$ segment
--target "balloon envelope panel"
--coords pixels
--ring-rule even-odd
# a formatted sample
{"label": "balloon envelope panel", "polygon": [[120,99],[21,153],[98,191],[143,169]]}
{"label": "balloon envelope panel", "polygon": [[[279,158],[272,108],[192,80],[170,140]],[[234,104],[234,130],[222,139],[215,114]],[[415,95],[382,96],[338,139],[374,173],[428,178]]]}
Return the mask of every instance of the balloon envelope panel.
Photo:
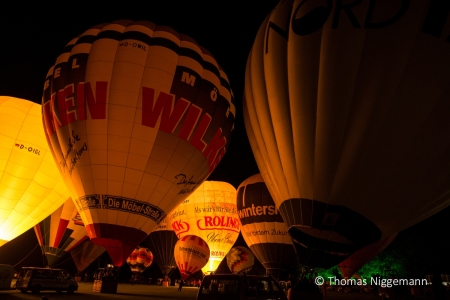
{"label": "balloon envelope panel", "polygon": [[158,265],[164,275],[168,275],[170,271],[176,268],[176,263],[174,259],[174,247],[178,240],[178,238],[175,234],[173,230],[158,230],[149,234],[149,236],[141,243],[150,249],[154,255],[154,260]]}
{"label": "balloon envelope panel", "polygon": [[438,24],[433,21],[447,15],[448,9],[435,1],[359,2],[348,11],[336,1],[281,1],[261,25],[247,62],[245,90],[244,118],[251,146],[261,173],[275,202],[288,226],[301,262],[312,267],[332,267],[357,250],[414,224],[448,206],[450,167],[450,127],[445,124],[450,116],[450,47],[442,30],[445,22]]}
{"label": "balloon envelope panel", "polygon": [[106,249],[91,242],[87,240],[81,244],[74,248],[70,253],[78,271],[80,272],[84,270],[107,250]]}
{"label": "balloon envelope panel", "polygon": [[34,226],[52,213],[68,199],[69,195],[50,150],[45,137],[41,116],[41,105],[22,99],[4,96],[0,96],[0,246],[18,236]]}
{"label": "balloon envelope panel", "polygon": [[154,255],[154,258],[159,267],[164,275],[166,275],[172,270],[176,267],[176,263],[174,259],[174,248],[178,238],[172,228],[171,213],[169,213],[165,218],[158,223],[156,227],[145,239],[142,244],[150,249]]}
{"label": "balloon envelope panel", "polygon": [[228,146],[233,128],[235,111],[231,89],[226,75],[209,52],[201,47],[190,37],[177,33],[171,28],[155,25],[149,22],[121,20],[91,28],[69,42],[48,73],[43,92],[43,116],[46,132],[57,163],[61,166],[64,179],[79,210],[92,241],[106,247],[115,265],[120,266],[133,249],[147,236],[164,216],[202,183],[218,164]]}
{"label": "balloon envelope panel", "polygon": [[89,238],[83,223],[79,219],[79,215],[71,198],[69,198],[65,203],[49,216],[34,227],[38,242],[41,247],[42,253],[46,256],[48,266],[52,267],[65,253],[69,252]]}

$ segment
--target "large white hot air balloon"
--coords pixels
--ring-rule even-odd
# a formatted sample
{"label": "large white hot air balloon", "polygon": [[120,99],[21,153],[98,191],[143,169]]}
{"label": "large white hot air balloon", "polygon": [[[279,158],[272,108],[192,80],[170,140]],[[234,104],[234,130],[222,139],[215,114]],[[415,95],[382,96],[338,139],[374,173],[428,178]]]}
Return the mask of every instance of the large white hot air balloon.
{"label": "large white hot air balloon", "polygon": [[50,146],[92,241],[106,248],[116,266],[120,266],[134,249],[176,205],[180,203],[203,182],[216,167],[228,147],[234,124],[235,109],[232,94],[227,77],[211,54],[189,37],[178,33],[170,28],[143,21],[122,20],[93,27],[70,41],[49,71],[44,85],[43,102],[43,119]]}

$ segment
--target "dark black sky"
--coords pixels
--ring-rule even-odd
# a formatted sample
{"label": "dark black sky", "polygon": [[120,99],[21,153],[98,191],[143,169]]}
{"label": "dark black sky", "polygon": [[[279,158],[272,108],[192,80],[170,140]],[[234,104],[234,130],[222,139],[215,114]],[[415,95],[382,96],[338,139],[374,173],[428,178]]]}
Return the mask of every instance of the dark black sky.
{"label": "dark black sky", "polygon": [[170,26],[180,33],[189,35],[205,48],[209,50],[228,75],[236,100],[237,114],[236,129],[226,156],[211,179],[226,181],[236,186],[248,177],[259,172],[255,163],[248,144],[242,118],[241,108],[246,60],[258,29],[264,19],[277,3],[277,0],[246,0],[244,6],[242,1],[174,1],[170,0],[160,1],[147,0],[145,6],[136,4],[132,1],[123,1],[118,5],[93,5],[80,0],[70,7],[36,7],[36,11],[29,7],[25,10],[19,8],[4,12],[0,21],[0,36],[2,41],[0,45],[0,95],[7,95],[27,99],[40,104],[44,80],[48,70],[64,47],[70,40],[95,25],[121,19],[140,20],[147,20],[159,25]]}
{"label": "dark black sky", "polygon": [[[209,179],[229,182],[236,187],[247,178],[259,172],[249,146],[244,127],[241,108],[246,60],[260,24],[277,3],[277,0],[267,0],[261,1],[253,0],[239,1],[176,1],[168,0],[160,1],[148,0],[144,5],[125,0],[118,4],[111,2],[95,6],[85,1],[73,2],[72,6],[65,5],[60,7],[46,5],[26,8],[19,3],[13,4],[14,8],[3,10],[0,20],[0,95],[12,96],[27,99],[37,103],[41,102],[43,84],[48,70],[64,47],[70,40],[95,25],[122,19],[151,21],[157,25],[170,26],[180,33],[188,35],[197,41],[200,45],[209,50],[228,75],[236,100],[237,118],[230,146],[224,158]],[[0,248],[0,263],[42,266],[43,263],[33,229]]]}
{"label": "dark black sky", "polygon": [[[180,1],[167,0],[161,1],[149,0],[145,2],[126,1],[116,2],[108,1],[101,5],[93,6],[91,2],[80,1],[60,3],[60,7],[46,4],[30,7],[19,1],[2,10],[0,21],[0,95],[7,95],[27,99],[40,104],[43,85],[47,71],[63,48],[71,39],[95,25],[120,19],[147,20],[159,25],[166,25],[181,33],[189,35],[201,45],[210,51],[227,74],[236,99],[237,115],[235,130],[230,147],[221,163],[209,179],[227,181],[236,187],[244,180],[258,171],[247,140],[242,118],[242,99],[246,61],[255,36],[260,25],[269,12],[276,6],[277,0]],[[450,210],[448,209],[402,233],[399,238],[393,245],[410,241],[414,244],[422,246],[421,255],[418,259],[425,262],[433,257],[433,265],[439,264],[450,273],[450,260],[447,253],[450,249],[446,229],[450,215]],[[0,248],[0,263],[16,263],[33,249],[38,241],[31,241],[32,235],[28,234],[27,238],[11,242],[11,246]],[[7,252],[14,252],[15,246],[19,250],[13,259]],[[26,239],[30,242],[23,248]]]}

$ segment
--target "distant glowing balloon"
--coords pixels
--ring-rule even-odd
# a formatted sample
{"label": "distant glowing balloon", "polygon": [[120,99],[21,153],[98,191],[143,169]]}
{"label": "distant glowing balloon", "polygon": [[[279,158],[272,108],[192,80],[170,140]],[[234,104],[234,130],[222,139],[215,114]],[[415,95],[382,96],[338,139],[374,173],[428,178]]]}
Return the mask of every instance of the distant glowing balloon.
{"label": "distant glowing balloon", "polygon": [[58,208],[69,198],[69,194],[56,165],[47,143],[42,124],[41,105],[22,99],[4,96],[0,96],[0,246],[20,235],[44,219]]}
{"label": "distant glowing balloon", "polygon": [[148,249],[143,247],[137,247],[130,255],[126,260],[128,265],[133,273],[142,273],[146,268],[150,266],[153,261],[153,256],[152,252]]}
{"label": "distant glowing balloon", "polygon": [[250,177],[240,184],[237,193],[237,205],[238,213],[241,223],[241,230],[244,240],[256,257],[266,269],[266,274],[278,279],[284,279],[288,274],[289,269],[298,262],[294,247],[286,225],[273,200],[260,173]]}
{"label": "distant glowing balloon", "polygon": [[236,189],[229,183],[217,181],[205,181],[184,201],[170,213],[172,227],[179,238],[189,235],[199,236],[206,241],[211,251],[209,261],[202,269],[205,274],[215,271],[228,252],[232,247],[238,238],[240,230],[240,224],[236,207]]}
{"label": "distant glowing balloon", "polygon": [[226,75],[209,52],[201,47],[190,37],[180,34],[168,27],[158,26],[146,21],[121,20],[91,28],[70,42],[49,71],[44,85],[43,100],[43,120],[50,146],[92,241],[106,248],[115,266],[120,266],[129,255],[169,212],[199,186],[216,167],[228,147],[234,126],[235,111],[234,100]]}
{"label": "distant glowing balloon", "polygon": [[250,250],[242,246],[232,247],[226,256],[227,264],[230,270],[234,274],[242,274],[250,271],[253,267],[255,258],[253,254]]}
{"label": "distant glowing balloon", "polygon": [[54,266],[63,255],[71,251],[80,244],[89,239],[83,223],[79,219],[79,215],[71,198],[68,199],[68,200],[50,215],[34,227],[35,232],[42,252],[45,256],[49,267]]}
{"label": "distant glowing balloon", "polygon": [[135,273],[139,272],[136,267],[136,269],[135,271],[134,269],[135,265],[136,266],[138,253],[139,249],[140,248],[135,248],[129,256],[126,261],[132,272]]}
{"label": "distant glowing balloon", "polygon": [[199,237],[191,235],[186,235],[177,241],[175,245],[174,253],[174,257],[176,262],[182,278],[185,280],[190,276],[198,271],[207,264],[208,260],[209,260],[210,250],[207,244],[204,240]]}
{"label": "distant glowing balloon", "polygon": [[171,225],[170,218],[171,214],[169,213],[167,217],[162,220],[157,226],[141,244],[150,249],[154,255],[154,260],[158,265],[164,275],[168,275],[172,270],[176,268],[176,263],[174,259],[174,248],[178,238],[173,230]]}
{"label": "distant glowing balloon", "polygon": [[348,5],[336,0],[319,1],[285,0],[278,3],[261,25],[247,61],[243,107],[245,126],[258,167],[274,201],[289,229],[300,263],[312,267],[328,268],[338,264],[356,251],[413,225],[438,212],[450,204],[450,125],[450,51],[447,27],[448,3],[444,1],[354,1]]}

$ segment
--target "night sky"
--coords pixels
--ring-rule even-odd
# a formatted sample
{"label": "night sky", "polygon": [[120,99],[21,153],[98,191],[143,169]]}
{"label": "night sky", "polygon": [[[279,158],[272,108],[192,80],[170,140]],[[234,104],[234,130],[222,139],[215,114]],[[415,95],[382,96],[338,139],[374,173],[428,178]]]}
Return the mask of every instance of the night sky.
{"label": "night sky", "polygon": [[[230,146],[222,161],[209,179],[229,182],[236,187],[248,177],[259,172],[252,154],[246,135],[242,117],[242,99],[246,60],[260,24],[276,4],[278,0],[214,1],[158,1],[148,0],[144,6],[133,1],[107,2],[102,6],[94,6],[90,3],[82,1],[72,2],[74,6],[67,6],[70,2],[60,7],[47,5],[31,7],[20,7],[23,3],[3,8],[0,20],[0,94],[23,98],[40,104],[45,76],[64,46],[73,38],[93,26],[121,19],[146,20],[156,24],[169,26],[179,32],[190,36],[205,48],[209,50],[228,75],[236,99],[237,118]],[[447,232],[450,209],[446,209],[436,215],[401,233],[391,246],[401,249],[409,245],[418,249],[413,255],[418,262],[423,263],[430,272],[437,267],[441,273],[450,273],[450,261],[449,257],[450,245]],[[38,243],[33,238],[33,233],[28,232],[26,237],[19,238],[0,248],[0,263],[16,264],[28,254]],[[36,265],[40,265],[38,251],[34,251],[26,262],[36,261]]]}

